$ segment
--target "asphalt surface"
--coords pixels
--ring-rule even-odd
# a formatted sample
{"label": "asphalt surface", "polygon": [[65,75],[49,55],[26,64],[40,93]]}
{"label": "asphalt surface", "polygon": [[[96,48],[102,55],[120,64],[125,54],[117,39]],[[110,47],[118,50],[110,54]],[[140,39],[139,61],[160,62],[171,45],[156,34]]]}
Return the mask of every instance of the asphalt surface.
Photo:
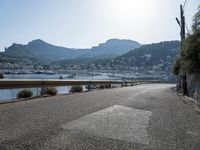
{"label": "asphalt surface", "polygon": [[0,150],[10,150],[14,149],[21,150],[41,150],[60,150],[64,149],[69,150],[133,150],[135,149],[144,150],[150,149],[155,150],[200,150],[200,116],[188,106],[184,104],[182,100],[171,88],[176,85],[164,84],[150,84],[148,85],[140,85],[132,87],[120,88],[82,93],[70,95],[43,98],[20,102],[0,105]]}

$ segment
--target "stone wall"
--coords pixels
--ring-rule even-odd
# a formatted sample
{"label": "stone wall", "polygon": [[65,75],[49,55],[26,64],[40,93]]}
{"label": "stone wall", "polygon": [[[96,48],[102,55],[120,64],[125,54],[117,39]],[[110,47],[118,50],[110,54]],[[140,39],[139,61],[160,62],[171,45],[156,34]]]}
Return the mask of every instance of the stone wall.
{"label": "stone wall", "polygon": [[200,103],[200,74],[190,74],[192,75],[187,75],[187,88],[189,96],[194,98],[198,100]]}

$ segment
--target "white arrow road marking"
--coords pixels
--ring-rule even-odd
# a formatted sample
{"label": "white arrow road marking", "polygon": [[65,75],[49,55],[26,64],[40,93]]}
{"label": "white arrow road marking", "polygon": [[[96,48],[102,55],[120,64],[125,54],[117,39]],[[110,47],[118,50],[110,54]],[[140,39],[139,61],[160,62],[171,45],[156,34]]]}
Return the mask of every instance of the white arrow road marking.
{"label": "white arrow road marking", "polygon": [[93,135],[108,138],[135,143],[145,144],[149,144],[149,138],[147,132],[147,128],[149,123],[149,119],[153,112],[149,111],[129,108],[124,106],[114,105],[114,106],[95,112],[82,117],[74,121],[69,122],[62,126],[63,129],[80,131],[83,132]]}

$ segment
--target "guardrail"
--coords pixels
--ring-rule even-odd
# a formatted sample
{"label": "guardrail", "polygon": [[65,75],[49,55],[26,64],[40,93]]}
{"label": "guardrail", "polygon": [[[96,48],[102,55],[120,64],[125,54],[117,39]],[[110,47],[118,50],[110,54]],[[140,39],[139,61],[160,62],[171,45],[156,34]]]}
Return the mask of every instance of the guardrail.
{"label": "guardrail", "polygon": [[52,80],[54,79],[50,80],[44,79],[46,80],[36,79],[28,79],[24,80],[20,79],[1,79],[0,82],[0,89],[12,89],[23,88],[27,88],[50,87],[64,86],[79,85],[99,84],[124,84],[124,85],[133,83],[131,84],[140,83],[138,84],[147,83],[157,83],[160,81],[153,81],[155,80],[147,81],[140,80],[128,81],[124,81],[106,80]]}

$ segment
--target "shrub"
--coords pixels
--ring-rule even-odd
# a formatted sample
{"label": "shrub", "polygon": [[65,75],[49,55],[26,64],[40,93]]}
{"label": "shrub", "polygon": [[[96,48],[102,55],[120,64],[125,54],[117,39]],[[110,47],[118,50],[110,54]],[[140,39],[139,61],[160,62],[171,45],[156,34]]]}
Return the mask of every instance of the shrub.
{"label": "shrub", "polygon": [[172,67],[172,73],[176,75],[178,75],[180,73],[181,63],[180,65],[181,59],[179,57],[174,63]]}
{"label": "shrub", "polygon": [[99,89],[104,89],[105,87],[105,85],[101,84],[100,86],[99,84]]}
{"label": "shrub", "polygon": [[33,95],[32,91],[28,90],[29,89],[25,89],[20,91],[17,93],[17,98],[28,98],[32,96]]}
{"label": "shrub", "polygon": [[57,89],[52,87],[48,88],[45,89],[45,94],[54,95],[58,94],[57,93]]}
{"label": "shrub", "polygon": [[182,57],[181,64],[181,71],[184,72],[182,71],[189,73],[200,73],[200,58],[199,60],[200,52],[200,31],[195,33],[194,33],[188,36],[184,41],[183,48],[183,52],[184,56]]}
{"label": "shrub", "polygon": [[83,91],[83,87],[79,85],[74,85],[73,87],[72,85],[70,92],[82,92]]}
{"label": "shrub", "polygon": [[111,88],[111,84],[106,84],[105,87],[107,88]]}
{"label": "shrub", "polygon": [[111,88],[111,84],[100,84],[99,87],[99,89]]}

